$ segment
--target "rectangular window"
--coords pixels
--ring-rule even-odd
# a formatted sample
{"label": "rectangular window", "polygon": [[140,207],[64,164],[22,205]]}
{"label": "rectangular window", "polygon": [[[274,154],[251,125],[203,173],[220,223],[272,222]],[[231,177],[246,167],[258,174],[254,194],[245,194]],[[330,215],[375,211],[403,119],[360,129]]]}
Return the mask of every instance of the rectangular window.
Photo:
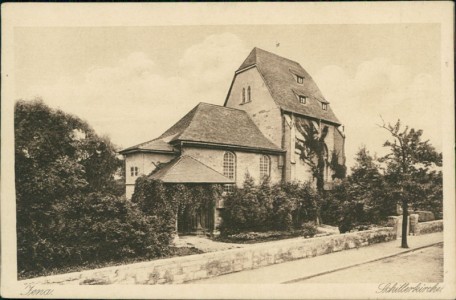
{"label": "rectangular window", "polygon": [[130,173],[132,177],[137,176],[138,176],[138,172],[139,174],[138,169],[139,171],[138,167],[131,167],[130,169]]}
{"label": "rectangular window", "polygon": [[327,110],[327,104],[326,103],[322,103],[322,108],[323,110]]}
{"label": "rectangular window", "polygon": [[223,189],[225,193],[225,194],[229,194],[233,193],[234,189],[234,184],[224,184]]}
{"label": "rectangular window", "polygon": [[299,76],[297,76],[297,83],[302,84],[303,82],[303,77]]}
{"label": "rectangular window", "polygon": [[306,104],[307,100],[307,97],[303,96],[299,96],[299,100],[301,104]]}

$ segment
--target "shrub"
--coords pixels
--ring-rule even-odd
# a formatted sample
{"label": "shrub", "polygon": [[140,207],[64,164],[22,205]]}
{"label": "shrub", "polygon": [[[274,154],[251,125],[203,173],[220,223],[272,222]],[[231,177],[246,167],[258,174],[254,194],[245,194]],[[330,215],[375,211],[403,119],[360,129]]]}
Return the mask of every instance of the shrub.
{"label": "shrub", "polygon": [[62,268],[90,263],[101,263],[130,258],[153,258],[168,254],[171,237],[171,233],[163,230],[164,226],[163,220],[155,216],[148,216],[141,212],[136,205],[116,196],[97,193],[91,193],[84,197],[72,198],[66,198],[54,206],[52,221],[49,226],[45,235],[32,232],[31,235],[35,237],[32,247],[23,247],[18,250],[18,266],[20,271],[29,275],[38,274],[43,271],[56,268]]}
{"label": "shrub", "polygon": [[[269,202],[265,198],[257,197],[260,193],[258,188],[254,183],[253,178],[247,174],[244,183],[243,188],[234,188],[233,192],[228,195],[225,202],[225,207],[222,213],[223,222],[221,228],[222,234],[229,234],[238,233],[244,231],[262,231],[267,230],[268,216],[267,206],[260,202],[261,200]],[[263,193],[263,194],[264,197],[269,197]]]}
{"label": "shrub", "polygon": [[297,233],[295,232],[272,231],[267,231],[265,232],[246,232],[234,234],[228,236],[229,241],[240,242],[259,242],[278,239],[286,237],[292,237]]}
{"label": "shrub", "polygon": [[302,236],[306,237],[312,237],[316,235],[317,233],[317,228],[314,222],[307,222],[302,225]]}
{"label": "shrub", "polygon": [[284,230],[289,231],[295,228],[300,228],[303,222],[308,221],[315,220],[317,208],[316,204],[317,195],[310,184],[290,183],[284,183],[271,185],[268,178],[262,181],[260,185],[255,185],[253,178],[247,174],[242,188],[235,188],[233,192],[227,196],[225,203],[225,207],[222,212],[223,222],[221,228],[222,235],[227,235],[252,231]]}

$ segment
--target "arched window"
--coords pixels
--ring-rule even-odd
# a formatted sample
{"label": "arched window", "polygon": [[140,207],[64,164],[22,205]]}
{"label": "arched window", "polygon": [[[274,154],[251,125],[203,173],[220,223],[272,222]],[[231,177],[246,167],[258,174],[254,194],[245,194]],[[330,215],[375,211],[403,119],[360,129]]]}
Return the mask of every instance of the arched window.
{"label": "arched window", "polygon": [[260,158],[260,178],[262,179],[265,177],[269,177],[270,175],[270,158],[266,155],[262,155]]}
{"label": "arched window", "polygon": [[247,100],[247,102],[250,102],[251,100],[251,89],[249,85],[247,91],[247,97],[248,95]]}
{"label": "arched window", "polygon": [[243,88],[242,91],[242,103],[245,103],[246,101],[245,88]]}
{"label": "arched window", "polygon": [[[223,175],[230,179],[235,179],[236,169],[236,158],[233,152],[225,152],[223,160]],[[225,184],[224,186],[224,190],[226,193],[230,193],[233,191],[234,185],[235,184]]]}
{"label": "arched window", "polygon": [[230,179],[235,179],[236,162],[235,155],[231,152],[225,152],[223,160],[223,175]]}

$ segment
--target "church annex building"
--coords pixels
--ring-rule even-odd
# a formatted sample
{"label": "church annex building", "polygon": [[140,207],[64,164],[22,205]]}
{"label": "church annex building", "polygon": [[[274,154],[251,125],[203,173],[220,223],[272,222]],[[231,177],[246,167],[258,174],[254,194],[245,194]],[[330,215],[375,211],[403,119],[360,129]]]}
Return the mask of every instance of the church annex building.
{"label": "church annex building", "polygon": [[345,164],[344,144],[345,138],[340,122],[332,110],[330,103],[326,100],[311,77],[299,63],[255,47],[235,73],[223,106],[204,103],[200,103],[160,136],[152,140],[124,149],[120,153],[125,156],[126,170],[126,196],[129,200],[133,194],[135,181],[139,175],[148,175],[167,183],[222,183],[228,191],[232,185],[242,186],[247,171],[258,184],[263,177],[268,175],[272,183],[283,181],[304,181],[313,180],[309,166],[300,159],[301,151],[299,145],[304,143],[305,139],[296,126],[298,121],[305,121],[317,134],[325,130],[326,165],[324,174],[325,188],[332,188],[333,172],[329,166],[329,161],[333,154],[337,154],[338,164]]}

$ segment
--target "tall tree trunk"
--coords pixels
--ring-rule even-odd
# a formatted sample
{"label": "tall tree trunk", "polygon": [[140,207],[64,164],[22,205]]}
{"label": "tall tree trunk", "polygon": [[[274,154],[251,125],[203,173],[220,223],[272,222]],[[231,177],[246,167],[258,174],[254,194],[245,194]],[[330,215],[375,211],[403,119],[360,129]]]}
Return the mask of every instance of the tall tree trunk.
{"label": "tall tree trunk", "polygon": [[407,238],[408,212],[408,202],[406,199],[402,199],[403,220],[402,223],[402,236],[401,247],[404,248],[409,248],[407,242]]}

